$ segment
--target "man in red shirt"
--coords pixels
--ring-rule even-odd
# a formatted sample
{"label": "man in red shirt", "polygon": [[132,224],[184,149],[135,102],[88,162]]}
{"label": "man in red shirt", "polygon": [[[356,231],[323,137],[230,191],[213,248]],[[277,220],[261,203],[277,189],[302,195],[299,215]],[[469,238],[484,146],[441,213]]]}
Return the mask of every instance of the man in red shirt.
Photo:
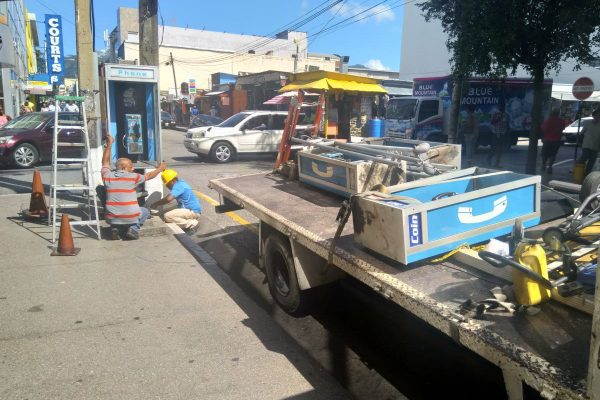
{"label": "man in red shirt", "polygon": [[553,109],[549,117],[542,124],[543,143],[542,154],[542,172],[552,173],[552,167],[557,153],[561,145],[561,139],[562,133],[565,128],[565,123],[563,119],[559,118],[559,109]]}

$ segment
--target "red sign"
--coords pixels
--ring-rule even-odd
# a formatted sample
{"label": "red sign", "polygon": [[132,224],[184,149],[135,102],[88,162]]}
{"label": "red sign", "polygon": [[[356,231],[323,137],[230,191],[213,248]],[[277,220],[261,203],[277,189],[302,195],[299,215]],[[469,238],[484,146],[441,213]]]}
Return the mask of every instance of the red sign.
{"label": "red sign", "polygon": [[578,78],[573,85],[572,90],[573,96],[579,100],[584,100],[591,96],[594,90],[594,83],[590,78],[586,77]]}

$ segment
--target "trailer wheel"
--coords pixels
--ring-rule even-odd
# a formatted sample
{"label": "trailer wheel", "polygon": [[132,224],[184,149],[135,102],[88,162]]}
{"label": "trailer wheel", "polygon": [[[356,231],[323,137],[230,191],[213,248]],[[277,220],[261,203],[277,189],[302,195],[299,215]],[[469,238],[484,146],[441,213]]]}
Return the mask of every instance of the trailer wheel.
{"label": "trailer wheel", "polygon": [[[587,197],[596,192],[600,190],[600,171],[593,171],[588,174],[585,178],[582,184],[581,189],[579,196],[580,201],[584,201]],[[599,205],[597,201],[592,201],[590,204],[591,207],[595,208]]]}
{"label": "trailer wheel", "polygon": [[265,242],[265,268],[270,292],[273,298],[284,311],[293,316],[303,316],[307,314],[309,306],[308,291],[301,291],[298,282],[291,249],[287,240],[278,234],[271,234]]}

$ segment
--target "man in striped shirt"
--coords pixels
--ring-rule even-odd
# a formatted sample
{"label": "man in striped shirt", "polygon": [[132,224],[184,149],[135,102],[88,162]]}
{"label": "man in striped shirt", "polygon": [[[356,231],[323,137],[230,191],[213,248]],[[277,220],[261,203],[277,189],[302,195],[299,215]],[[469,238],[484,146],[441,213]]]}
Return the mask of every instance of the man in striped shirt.
{"label": "man in striped shirt", "polygon": [[135,240],[139,238],[139,229],[149,215],[148,209],[139,206],[137,198],[136,187],[159,175],[166,167],[164,162],[160,164],[158,168],[143,175],[133,172],[133,165],[131,160],[127,158],[119,158],[116,162],[116,170],[110,170],[111,150],[114,139],[109,133],[106,138],[106,146],[103,153],[101,174],[106,190],[105,217],[107,222],[111,225],[111,233],[112,239],[116,239],[120,236],[129,240]]}

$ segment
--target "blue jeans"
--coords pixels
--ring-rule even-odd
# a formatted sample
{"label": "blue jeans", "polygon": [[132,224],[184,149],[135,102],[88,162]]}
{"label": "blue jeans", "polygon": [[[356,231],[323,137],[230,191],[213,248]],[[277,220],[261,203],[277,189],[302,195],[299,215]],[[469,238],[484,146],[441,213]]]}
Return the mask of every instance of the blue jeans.
{"label": "blue jeans", "polygon": [[144,207],[140,207],[140,211],[141,213],[139,218],[138,223],[131,225],[130,228],[136,231],[139,231],[141,227],[148,218],[150,214],[149,210],[148,209]]}

